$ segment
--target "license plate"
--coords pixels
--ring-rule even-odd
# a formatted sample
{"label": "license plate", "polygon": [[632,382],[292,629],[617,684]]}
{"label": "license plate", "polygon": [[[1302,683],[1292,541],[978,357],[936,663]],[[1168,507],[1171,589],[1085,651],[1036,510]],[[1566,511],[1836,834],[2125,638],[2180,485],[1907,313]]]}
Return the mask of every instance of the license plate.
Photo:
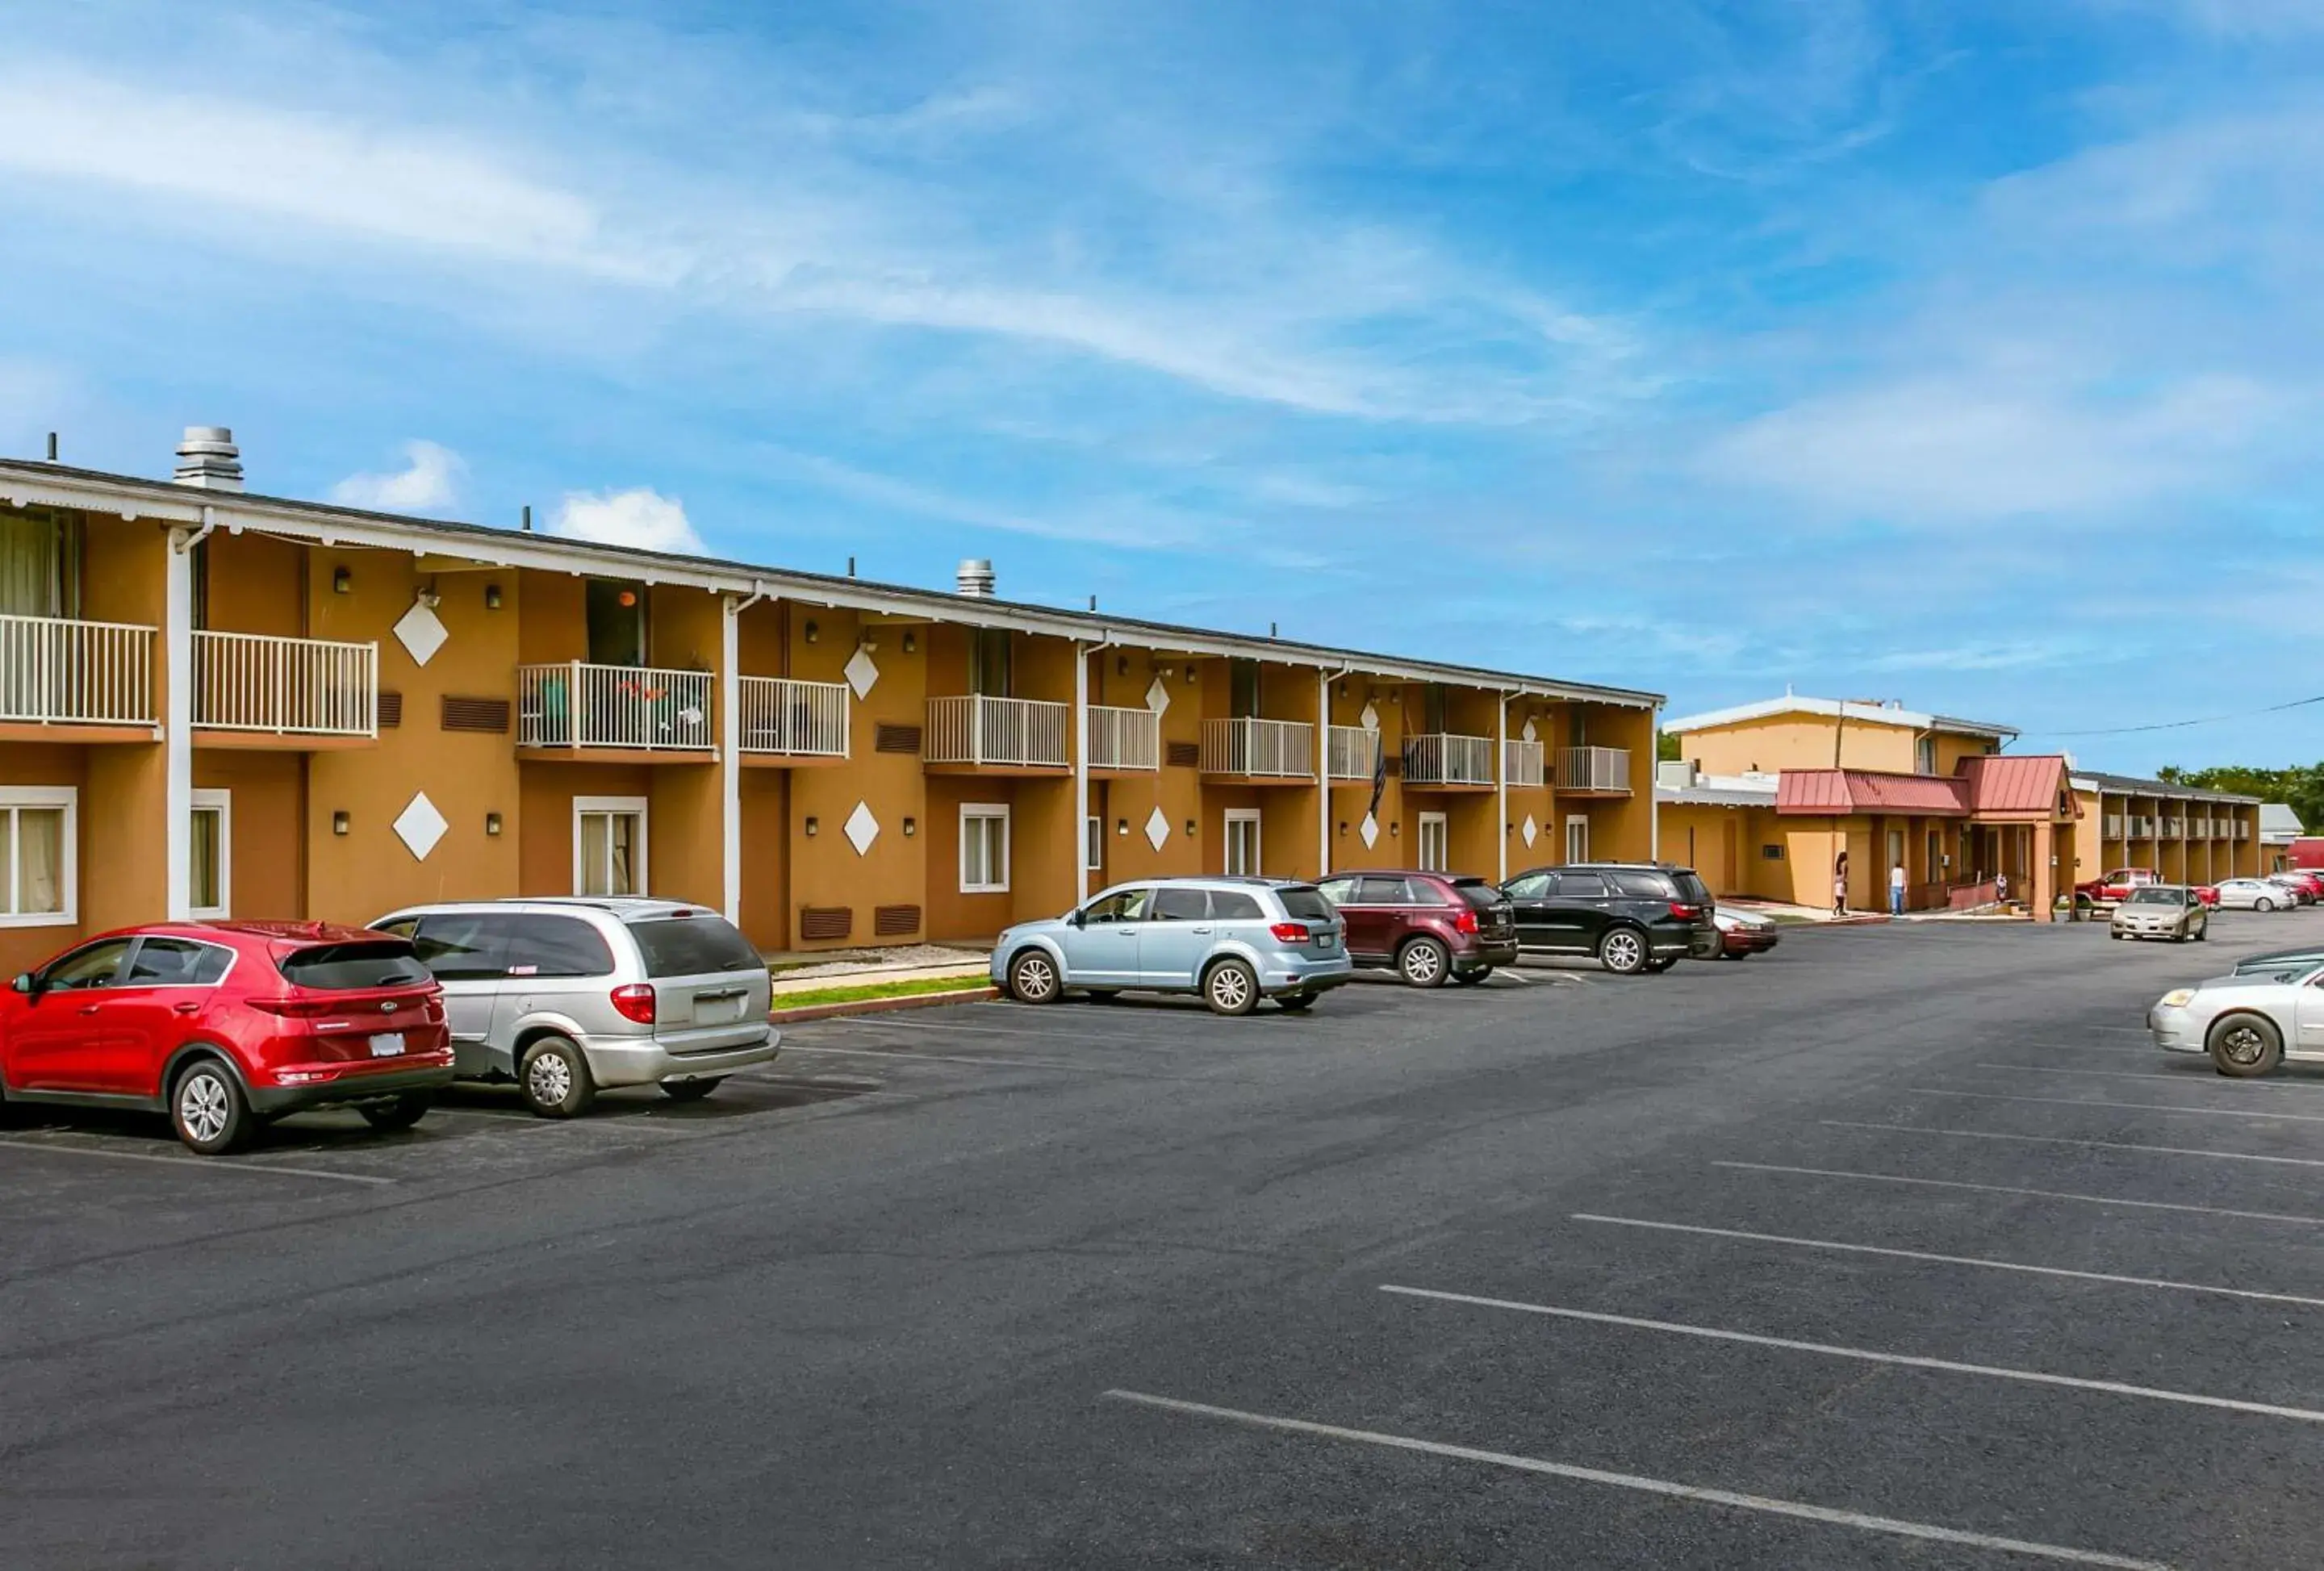
{"label": "license plate", "polygon": [[1334,934],[1322,933],[1314,936],[1314,946],[1320,949],[1329,949],[1334,947],[1336,941]]}
{"label": "license plate", "polygon": [[375,1058],[383,1058],[399,1056],[404,1052],[406,1045],[405,1034],[399,1032],[374,1034],[370,1039],[369,1045],[371,1055]]}
{"label": "license plate", "polygon": [[709,1024],[732,1022],[742,1019],[748,999],[743,995],[696,998],[694,1009],[694,1018],[696,1023]]}

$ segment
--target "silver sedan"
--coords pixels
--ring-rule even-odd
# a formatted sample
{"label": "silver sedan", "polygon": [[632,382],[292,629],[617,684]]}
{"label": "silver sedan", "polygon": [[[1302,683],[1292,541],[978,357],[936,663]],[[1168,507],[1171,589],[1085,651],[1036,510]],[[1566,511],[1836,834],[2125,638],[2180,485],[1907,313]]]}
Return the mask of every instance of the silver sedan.
{"label": "silver sedan", "polygon": [[2208,1054],[2220,1074],[2242,1078],[2269,1074],[2286,1059],[2324,1061],[2324,966],[2310,956],[2288,956],[2282,967],[2217,977],[2168,993],[2148,1012],[2147,1023],[2156,1046],[2167,1051]]}
{"label": "silver sedan", "polygon": [[2110,938],[2166,938],[2174,942],[2202,941],[2208,937],[2208,909],[2192,888],[2173,884],[2150,884],[2135,889],[2116,908],[2110,919]]}
{"label": "silver sedan", "polygon": [[2255,878],[2230,878],[2218,883],[2219,903],[2223,909],[2247,909],[2263,911],[2292,908],[2296,902],[2291,893],[2281,886]]}

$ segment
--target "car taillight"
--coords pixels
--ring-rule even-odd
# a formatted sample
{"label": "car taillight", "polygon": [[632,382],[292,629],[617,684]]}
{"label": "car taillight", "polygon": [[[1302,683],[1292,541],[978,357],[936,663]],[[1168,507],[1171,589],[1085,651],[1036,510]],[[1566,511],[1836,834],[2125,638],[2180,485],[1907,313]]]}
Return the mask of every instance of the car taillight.
{"label": "car taillight", "polygon": [[1463,909],[1457,913],[1453,921],[1454,931],[1458,934],[1471,936],[1477,934],[1480,929],[1479,919],[1472,909]]}
{"label": "car taillight", "polygon": [[1676,919],[1691,920],[1699,918],[1702,914],[1702,908],[1696,904],[1679,901],[1671,901],[1669,907],[1670,914]]}
{"label": "car taillight", "polygon": [[1277,941],[1287,944],[1305,943],[1311,936],[1308,929],[1304,923],[1294,921],[1285,921],[1273,924],[1270,929],[1271,934]]}
{"label": "car taillight", "polygon": [[608,998],[615,1011],[624,1018],[637,1023],[652,1025],[656,1017],[656,998],[654,987],[648,984],[632,984],[612,989]]}
{"label": "car taillight", "polygon": [[299,997],[254,997],[245,1001],[252,1009],[287,1018],[315,1018],[332,1012],[340,1005],[335,1000]]}

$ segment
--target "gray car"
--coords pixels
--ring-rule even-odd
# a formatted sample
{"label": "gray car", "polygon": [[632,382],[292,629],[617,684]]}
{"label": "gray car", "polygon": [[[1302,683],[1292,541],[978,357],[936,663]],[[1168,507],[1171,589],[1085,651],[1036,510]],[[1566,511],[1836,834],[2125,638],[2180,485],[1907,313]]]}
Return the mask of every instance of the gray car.
{"label": "gray car", "polygon": [[2110,919],[2110,938],[2116,939],[2164,938],[2175,942],[2203,941],[2208,938],[2208,910],[2194,889],[2182,884],[2158,884],[2137,886],[2115,908]]}
{"label": "gray car", "polygon": [[2169,992],[2148,1012],[2148,1026],[2157,1047],[2168,1051],[2208,1054],[2220,1074],[2243,1078],[2268,1074],[2285,1059],[2324,1061],[2324,965],[2312,956],[2277,956],[2274,968],[2238,972]]}
{"label": "gray car", "polygon": [[516,1082],[535,1114],[567,1118],[585,1111],[599,1089],[656,1084],[671,1098],[687,1102],[709,1095],[727,1075],[776,1058],[780,1037],[769,1022],[770,978],[757,950],[723,917],[696,905],[645,899],[536,899],[429,904],[393,912],[371,926],[410,938],[419,956],[442,985],[459,1078]]}
{"label": "gray car", "polygon": [[991,980],[1020,1003],[1047,1005],[1074,988],[1102,1001],[1130,989],[1198,994],[1215,1013],[1248,1014],[1264,996],[1294,1012],[1308,1007],[1322,992],[1350,981],[1352,972],[1345,947],[1343,920],[1314,885],[1252,878],[1163,878],[1113,886],[1062,917],[1016,925],[1001,934],[991,957]]}

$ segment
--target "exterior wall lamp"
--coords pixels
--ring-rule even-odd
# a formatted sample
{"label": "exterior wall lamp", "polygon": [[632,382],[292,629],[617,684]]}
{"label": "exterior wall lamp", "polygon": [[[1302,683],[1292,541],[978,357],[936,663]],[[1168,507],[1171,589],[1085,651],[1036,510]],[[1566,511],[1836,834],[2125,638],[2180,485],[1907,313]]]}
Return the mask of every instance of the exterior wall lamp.
{"label": "exterior wall lamp", "polygon": [[344,837],[351,832],[351,815],[346,810],[337,810],[333,812],[331,821],[333,835]]}
{"label": "exterior wall lamp", "polygon": [[484,832],[487,836],[496,837],[502,835],[503,825],[503,815],[498,812],[488,812],[484,818]]}
{"label": "exterior wall lamp", "polygon": [[804,832],[807,836],[812,838],[817,836],[819,828],[819,821],[816,817],[810,816],[804,820]]}
{"label": "exterior wall lamp", "polygon": [[503,605],[503,592],[499,584],[489,584],[484,587],[484,603],[488,610],[500,610]]}
{"label": "exterior wall lamp", "polygon": [[343,595],[351,593],[352,578],[351,571],[346,565],[335,568],[332,577],[332,587],[334,593]]}
{"label": "exterior wall lamp", "polygon": [[811,619],[805,623],[803,630],[804,642],[810,644],[816,643],[819,636],[819,628],[816,622]]}
{"label": "exterior wall lamp", "polygon": [[915,818],[908,817],[902,820],[902,832],[906,838],[915,837],[917,831],[917,821]]}

